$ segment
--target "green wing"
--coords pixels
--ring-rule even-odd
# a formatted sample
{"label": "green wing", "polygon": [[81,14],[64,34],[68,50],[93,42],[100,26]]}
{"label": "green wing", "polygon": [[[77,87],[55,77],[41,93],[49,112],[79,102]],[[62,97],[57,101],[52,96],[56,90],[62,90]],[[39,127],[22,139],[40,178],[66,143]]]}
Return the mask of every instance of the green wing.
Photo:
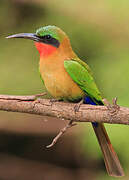
{"label": "green wing", "polygon": [[64,66],[66,70],[75,83],[77,83],[82,90],[89,96],[94,99],[99,100],[97,101],[102,101],[102,98],[100,93],[95,83],[90,70],[88,67],[87,69],[88,65],[82,61],[81,60],[77,61],[79,60],[67,60],[65,61],[64,62]]}

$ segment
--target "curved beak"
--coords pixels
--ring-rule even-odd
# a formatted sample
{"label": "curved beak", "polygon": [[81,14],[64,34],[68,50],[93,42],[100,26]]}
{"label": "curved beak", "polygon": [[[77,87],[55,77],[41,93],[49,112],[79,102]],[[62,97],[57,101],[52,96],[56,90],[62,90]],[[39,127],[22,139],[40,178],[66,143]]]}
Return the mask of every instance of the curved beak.
{"label": "curved beak", "polygon": [[20,33],[18,34],[11,35],[5,38],[8,38],[6,39],[15,38],[23,38],[28,39],[39,42],[40,41],[40,37],[39,37],[34,33]]}

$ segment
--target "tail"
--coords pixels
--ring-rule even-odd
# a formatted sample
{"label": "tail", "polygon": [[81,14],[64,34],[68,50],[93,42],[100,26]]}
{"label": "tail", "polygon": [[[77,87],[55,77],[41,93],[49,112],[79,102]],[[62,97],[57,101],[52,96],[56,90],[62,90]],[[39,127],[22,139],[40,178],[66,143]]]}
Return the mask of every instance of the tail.
{"label": "tail", "polygon": [[[124,176],[124,172],[122,168],[119,160],[116,153],[115,152],[109,138],[105,128],[103,124],[102,123],[98,123],[94,122],[96,123],[92,123],[93,128],[97,137],[99,143],[102,151],[103,152],[104,160],[107,171],[110,176],[118,177],[123,176]],[[104,105],[101,101],[96,101],[95,99],[95,101],[88,96],[84,99],[84,103],[86,104],[97,105],[97,104]]]}
{"label": "tail", "polygon": [[92,123],[93,128],[97,137],[99,143],[102,151],[103,152],[104,160],[107,171],[110,176],[118,177],[123,176],[124,176],[124,172],[122,168],[119,160],[116,153],[115,152],[113,148],[109,138],[107,134],[106,130],[103,124],[101,123]]}

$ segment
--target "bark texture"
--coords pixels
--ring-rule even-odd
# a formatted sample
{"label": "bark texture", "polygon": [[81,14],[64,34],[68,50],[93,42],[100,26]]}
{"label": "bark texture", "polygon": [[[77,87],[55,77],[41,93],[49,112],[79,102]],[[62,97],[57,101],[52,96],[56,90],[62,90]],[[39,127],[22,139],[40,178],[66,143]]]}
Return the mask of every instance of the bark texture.
{"label": "bark texture", "polygon": [[46,116],[57,117],[57,118],[71,120],[77,122],[99,122],[115,124],[124,124],[128,125],[129,123],[129,108],[125,107],[121,107],[115,104],[114,105],[106,106],[100,106],[86,105],[82,104],[80,107],[78,112],[75,112],[75,105],[77,105],[73,103],[57,102],[52,102],[48,99],[41,99],[35,100],[35,96],[16,96],[4,95],[0,95],[0,110],[4,111],[8,111],[24,113]]}

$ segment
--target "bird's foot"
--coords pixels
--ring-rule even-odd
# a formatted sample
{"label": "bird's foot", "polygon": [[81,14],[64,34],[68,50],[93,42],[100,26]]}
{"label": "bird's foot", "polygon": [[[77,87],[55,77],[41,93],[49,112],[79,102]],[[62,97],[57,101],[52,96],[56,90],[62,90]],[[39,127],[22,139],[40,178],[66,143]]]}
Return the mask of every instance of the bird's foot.
{"label": "bird's foot", "polygon": [[117,103],[117,97],[115,97],[114,99],[113,97],[112,104],[111,104],[105,99],[103,99],[104,104],[106,105],[109,111],[114,110],[112,109],[117,110],[119,110],[120,107],[119,106]]}
{"label": "bird's foot", "polygon": [[74,109],[75,113],[78,112],[80,107],[83,103],[83,98],[81,101],[74,106]]}
{"label": "bird's foot", "polygon": [[113,104],[110,104],[105,98],[103,101],[106,106],[108,110],[108,113],[110,117],[110,121],[112,122],[113,117],[116,116],[120,108],[120,107],[117,103],[117,98],[114,98],[112,101]]}

